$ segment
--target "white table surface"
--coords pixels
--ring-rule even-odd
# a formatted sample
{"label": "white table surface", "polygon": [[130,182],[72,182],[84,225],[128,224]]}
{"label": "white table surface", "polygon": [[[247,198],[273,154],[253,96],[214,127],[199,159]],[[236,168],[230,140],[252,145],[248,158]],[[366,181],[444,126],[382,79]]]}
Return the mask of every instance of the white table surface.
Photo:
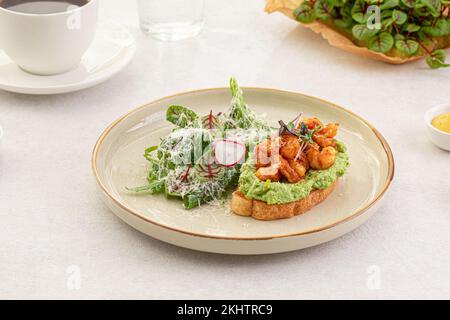
{"label": "white table surface", "polygon": [[[207,24],[202,34],[194,39],[170,43],[160,42],[144,36],[139,30],[134,1],[103,0],[101,15],[111,17],[127,25],[138,41],[137,55],[129,67],[108,82],[81,92],[56,96],[29,96],[0,92],[0,124],[5,132],[0,147],[0,298],[163,298],[237,298],[241,299],[296,298],[450,298],[450,153],[439,150],[428,141],[423,124],[423,115],[429,107],[450,101],[450,70],[430,70],[421,62],[396,67],[353,56],[331,47],[321,38],[279,14],[267,15],[263,12],[263,1],[221,0],[207,1]],[[225,86],[232,75],[243,85],[288,89],[321,97],[347,107],[367,119],[383,133],[390,143],[396,157],[396,173],[393,185],[382,208],[363,227],[332,242],[297,252],[268,256],[225,256],[196,252],[159,242],[136,231],[115,217],[100,200],[90,166],[91,149],[105,127],[128,110],[149,101],[174,93],[199,88]],[[70,283],[79,274],[79,290]]]}

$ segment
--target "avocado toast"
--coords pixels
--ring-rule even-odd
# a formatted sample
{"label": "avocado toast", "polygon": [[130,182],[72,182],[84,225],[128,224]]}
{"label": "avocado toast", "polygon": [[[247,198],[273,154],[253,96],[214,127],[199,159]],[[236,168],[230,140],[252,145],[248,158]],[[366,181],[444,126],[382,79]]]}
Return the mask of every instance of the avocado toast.
{"label": "avocado toast", "polygon": [[250,216],[259,220],[271,220],[294,217],[309,210],[327,198],[333,191],[339,178],[344,175],[349,165],[349,158],[344,144],[335,139],[340,125],[333,123],[324,126],[320,120],[316,118],[302,119],[301,115],[287,125],[281,121],[278,135],[269,137],[260,143],[242,167],[239,182],[239,189],[233,193],[231,208],[234,213],[244,216]]}

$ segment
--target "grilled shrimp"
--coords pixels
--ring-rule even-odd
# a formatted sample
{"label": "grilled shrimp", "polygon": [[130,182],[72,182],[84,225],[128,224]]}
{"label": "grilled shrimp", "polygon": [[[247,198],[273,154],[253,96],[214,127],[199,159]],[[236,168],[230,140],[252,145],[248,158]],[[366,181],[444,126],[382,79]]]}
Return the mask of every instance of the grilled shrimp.
{"label": "grilled shrimp", "polygon": [[280,165],[279,170],[280,168],[280,173],[289,181],[287,182],[294,183],[298,182],[302,179],[297,173],[290,165],[288,161],[281,156],[280,157]]}
{"label": "grilled shrimp", "polygon": [[328,138],[324,136],[320,135],[315,135],[314,134],[313,139],[319,146],[323,148],[328,147],[332,147],[336,146],[336,142],[334,138]]}
{"label": "grilled shrimp", "polygon": [[324,148],[320,151],[316,148],[312,147],[307,150],[307,157],[311,168],[318,170],[322,170],[327,169],[333,165],[336,159],[337,152],[335,148],[330,146]]}
{"label": "grilled shrimp", "polygon": [[306,166],[302,163],[296,160],[288,160],[289,165],[297,174],[300,178],[301,178],[305,177],[307,170],[308,170]]}
{"label": "grilled shrimp", "polygon": [[279,153],[279,148],[280,142],[278,137],[274,138],[270,137],[258,144],[256,148],[256,166],[257,168],[264,167],[270,165],[274,157],[276,157]]}
{"label": "grilled shrimp", "polygon": [[309,169],[310,166],[306,154],[302,153],[298,159],[292,160],[288,160],[288,161],[290,165],[302,179],[306,174],[306,173]]}
{"label": "grilled shrimp", "polygon": [[328,125],[319,130],[319,134],[324,136],[328,138],[333,138],[337,135],[339,127],[339,124],[337,123],[329,123]]}
{"label": "grilled shrimp", "polygon": [[336,136],[339,128],[339,124],[335,123],[331,123],[321,129],[313,135],[313,140],[320,146],[324,148],[327,147],[331,146],[335,146],[336,144],[334,137]]}
{"label": "grilled shrimp", "polygon": [[321,121],[318,118],[314,117],[312,118],[310,118],[303,120],[303,122],[308,128],[308,129],[312,130],[317,127],[319,126],[322,127],[323,125]]}
{"label": "grilled shrimp", "polygon": [[298,137],[295,136],[290,134],[285,134],[281,136],[281,144],[280,153],[285,159],[292,160],[296,157],[300,148],[300,143]]}
{"label": "grilled shrimp", "polygon": [[259,143],[256,147],[256,167],[258,168],[266,166],[270,164],[270,146],[271,142],[270,138],[267,139]]}
{"label": "grilled shrimp", "polygon": [[279,165],[280,164],[276,163],[270,166],[266,167],[260,167],[256,172],[256,177],[261,180],[265,181],[269,179],[276,182],[280,180]]}

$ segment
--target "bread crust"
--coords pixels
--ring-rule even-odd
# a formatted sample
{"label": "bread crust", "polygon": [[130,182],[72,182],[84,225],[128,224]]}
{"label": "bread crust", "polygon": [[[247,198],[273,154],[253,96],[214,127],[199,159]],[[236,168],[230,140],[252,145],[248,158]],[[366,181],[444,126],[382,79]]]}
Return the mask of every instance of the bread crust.
{"label": "bread crust", "polygon": [[233,193],[231,203],[231,209],[235,214],[243,216],[252,217],[258,220],[262,220],[266,221],[291,218],[304,213],[308,211],[318,204],[325,200],[333,191],[337,185],[337,181],[327,188],[322,190],[313,190],[307,198],[300,200],[284,204],[275,204],[271,205],[259,200],[249,199],[245,197],[243,193],[238,190]]}

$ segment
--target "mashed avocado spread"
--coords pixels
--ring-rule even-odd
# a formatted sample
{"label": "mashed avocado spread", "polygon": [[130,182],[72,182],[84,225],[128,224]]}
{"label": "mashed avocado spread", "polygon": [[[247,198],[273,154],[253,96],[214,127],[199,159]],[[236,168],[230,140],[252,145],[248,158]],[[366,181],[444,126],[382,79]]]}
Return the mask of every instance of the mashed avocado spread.
{"label": "mashed avocado spread", "polygon": [[266,181],[262,181],[257,178],[255,174],[256,170],[252,160],[252,156],[250,156],[248,161],[242,166],[239,182],[239,189],[247,198],[260,200],[270,204],[283,204],[303,199],[309,196],[312,191],[318,189],[325,189],[334,183],[337,179],[345,174],[349,164],[349,157],[345,145],[338,140],[337,145],[338,154],[335,163],[329,168],[325,170],[309,170],[305,178],[301,181],[297,183],[274,182]]}

